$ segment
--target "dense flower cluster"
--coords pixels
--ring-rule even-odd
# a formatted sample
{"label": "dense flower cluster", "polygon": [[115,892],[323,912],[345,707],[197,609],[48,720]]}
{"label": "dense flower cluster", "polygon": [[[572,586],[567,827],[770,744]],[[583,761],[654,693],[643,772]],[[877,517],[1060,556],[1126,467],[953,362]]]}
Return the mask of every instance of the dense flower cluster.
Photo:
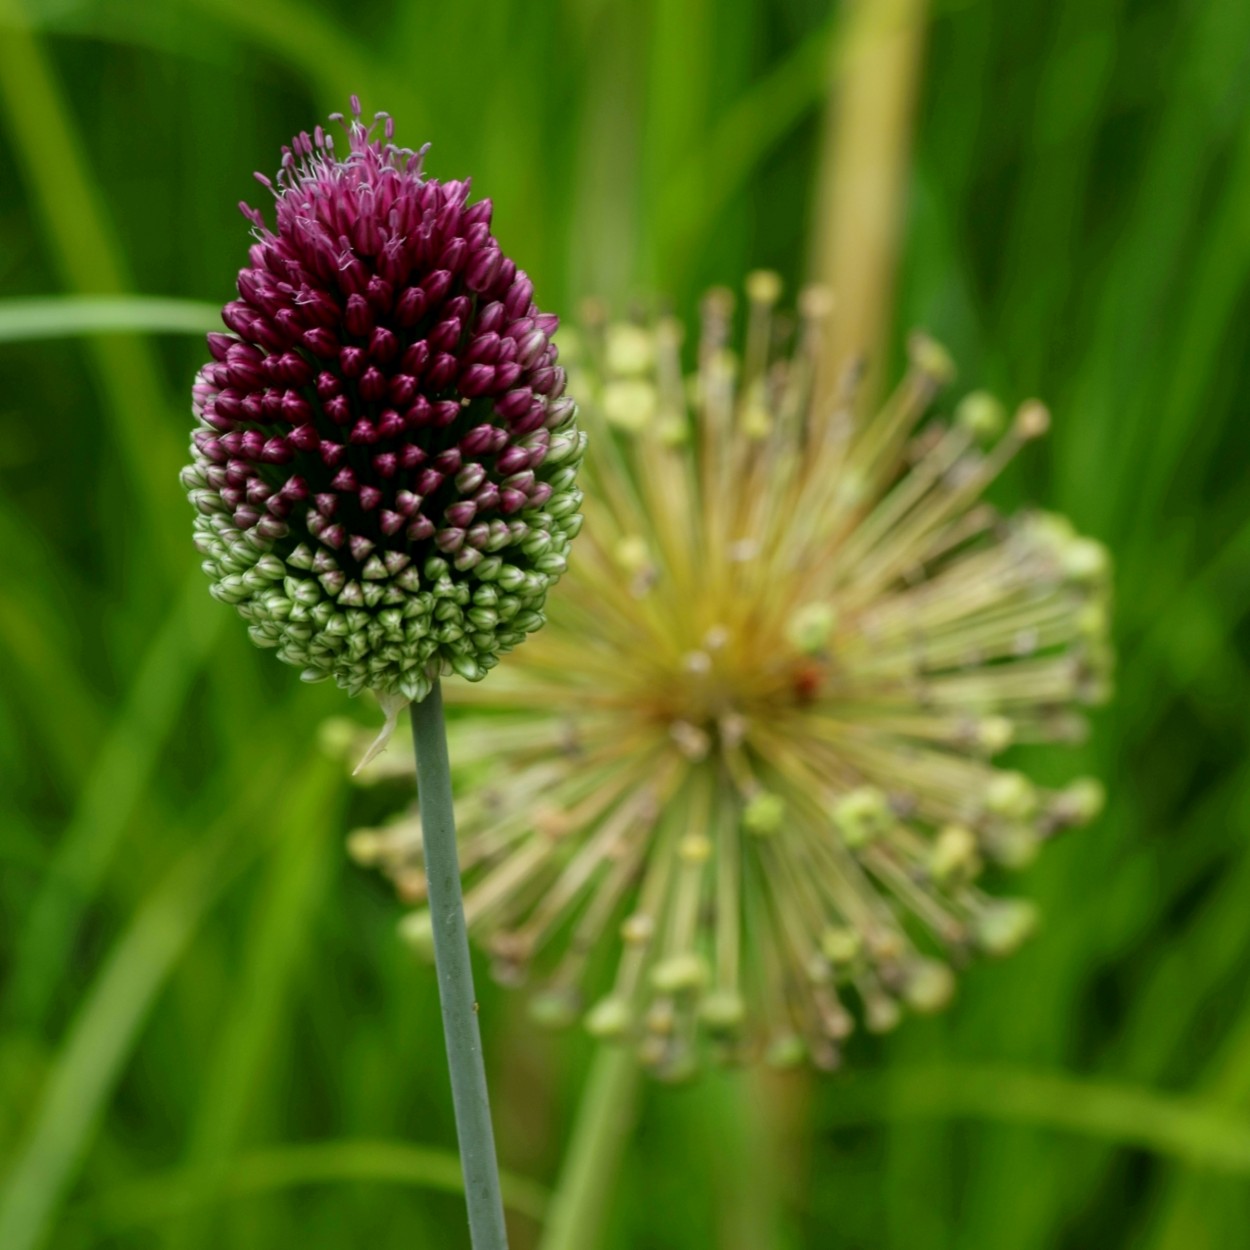
{"label": "dense flower cluster", "polygon": [[182,477],[196,511],[195,535],[215,596],[238,607],[254,639],[315,681],[331,676],[352,694],[368,688],[392,699],[421,699],[441,671],[478,679],[540,624],[547,590],[564,570],[569,544],[581,524],[575,474],[585,445],[551,338],[558,319],[537,309],[530,280],[502,252],[491,233],[491,201],[468,202],[469,183],[424,178],[421,153],[395,146],[392,121],[381,114],[366,128],[355,98],[343,157],[322,127],[291,142],[275,182],[276,230],[269,230],[260,211],[241,205],[257,237],[223,318],[230,332],[209,335],[211,359],[195,380],[192,461]]}
{"label": "dense flower cluster", "polygon": [[[660,1074],[687,1072],[700,1051],[834,1065],[857,1017],[872,1031],[892,1028],[903,1009],[934,1010],[950,997],[954,968],[975,953],[1006,954],[1034,922],[1032,904],[988,892],[1000,872],[1027,864],[1047,838],[1096,814],[1102,791],[1088,778],[1051,791],[997,759],[1015,743],[1076,740],[1084,728],[1079,706],[1103,700],[1110,686],[1108,555],[1059,517],[1033,511],[1007,518],[983,500],[986,489],[1021,446],[1045,433],[1046,409],[1028,401],[1010,418],[987,393],[972,393],[937,417],[924,418],[954,370],[937,344],[915,337],[907,376],[879,411],[864,414],[850,373],[837,395],[816,394],[824,299],[809,292],[791,351],[773,274],[752,276],[744,350],[731,351],[732,297],[721,291],[707,297],[693,375],[683,374],[681,326],[671,319],[610,324],[597,317],[562,343],[591,428],[586,531],[547,628],[490,686],[455,692],[468,709],[452,723],[454,758],[483,777],[459,808],[469,921],[506,981],[539,980],[534,1007],[552,1022],[581,1018],[595,1035],[630,1041]],[[419,821],[412,815],[353,836],[356,857],[384,868],[410,903],[424,898]],[[428,944],[430,916],[417,909],[404,922],[413,942]],[[398,752],[373,773],[410,767]],[[608,956],[616,966],[610,989],[601,993]]]}

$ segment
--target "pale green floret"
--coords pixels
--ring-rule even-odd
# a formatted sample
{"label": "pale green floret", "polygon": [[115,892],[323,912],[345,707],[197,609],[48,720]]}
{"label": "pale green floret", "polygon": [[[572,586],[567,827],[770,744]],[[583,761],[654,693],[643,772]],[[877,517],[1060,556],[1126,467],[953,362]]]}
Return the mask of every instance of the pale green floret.
{"label": "pale green floret", "polygon": [[434,950],[433,943],[433,924],[431,914],[427,908],[407,913],[400,921],[399,932],[402,939],[408,946],[423,958],[432,959]]}
{"label": "pale green floret", "polygon": [[1090,644],[1102,644],[1109,631],[1110,625],[1108,608],[1105,603],[1096,600],[1092,600],[1082,606],[1077,615],[1075,622],[1076,628],[1081,638]]}
{"label": "pale green floret", "polygon": [[1038,911],[1035,905],[1027,899],[990,899],[973,922],[973,937],[980,949],[991,955],[1004,956],[1013,952],[1035,931],[1038,921]]}
{"label": "pale green floret", "polygon": [[807,1056],[807,1048],[801,1037],[796,1034],[786,1033],[769,1042],[765,1057],[767,1065],[780,1069],[788,1069],[796,1067],[803,1063]]}
{"label": "pale green floret", "polygon": [[907,1005],[920,1014],[934,1013],[942,1009],[951,1001],[955,987],[955,977],[949,965],[939,960],[919,957],[909,966],[903,986],[903,995]]}
{"label": "pale green floret", "polygon": [[846,845],[853,849],[862,848],[894,826],[895,816],[883,792],[876,788],[867,786],[853,790],[839,799],[833,809],[833,820]]}
{"label": "pale green floret", "polygon": [[787,639],[795,649],[806,654],[818,654],[825,650],[837,623],[837,613],[831,604],[817,602],[804,605],[795,611],[786,626]]}
{"label": "pale green floret", "polygon": [[752,302],[771,305],[777,303],[782,291],[782,282],[779,274],[771,270],[756,270],[748,273],[745,284],[748,297]]}
{"label": "pale green floret", "polygon": [[983,796],[983,802],[987,812],[1007,820],[1025,821],[1036,812],[1038,800],[1036,789],[1031,781],[1021,772],[997,772],[986,786]]}
{"label": "pale green floret", "polygon": [[837,970],[844,970],[853,966],[858,962],[863,951],[863,938],[859,930],[848,927],[830,927],[824,931],[821,940],[821,948],[824,955]]}
{"label": "pale green floret", "polygon": [[575,991],[564,987],[552,987],[532,997],[528,1005],[529,1014],[534,1021],[542,1026],[555,1029],[566,1028],[576,1022],[581,1012],[580,999]]}
{"label": "pale green floret", "polygon": [[614,995],[602,999],[589,1010],[584,1019],[584,1028],[594,1037],[605,1040],[622,1038],[628,1031],[632,1023],[632,1014],[627,1003]]}
{"label": "pale green floret", "polygon": [[657,395],[653,385],[640,379],[625,378],[605,384],[603,389],[601,401],[605,418],[612,425],[629,433],[638,433],[648,426],[655,414],[657,406]]}
{"label": "pale green floret", "polygon": [[1040,849],[1040,840],[1037,832],[1032,826],[1021,821],[999,823],[986,835],[984,843],[987,853],[996,863],[1013,870],[1023,869],[1034,862]]}
{"label": "pale green floret", "polygon": [[956,408],[955,419],[958,424],[979,440],[988,441],[999,436],[1006,423],[1006,410],[1000,401],[988,391],[978,390],[967,394]]}
{"label": "pale green floret", "polygon": [[706,983],[708,972],[705,961],[698,955],[692,952],[674,955],[659,962],[651,969],[650,978],[653,988],[661,993],[678,993],[699,989]]}
{"label": "pale green floret", "polygon": [[742,820],[744,830],[753,835],[763,837],[774,835],[781,829],[785,814],[785,801],[781,796],[771,792],[765,791],[753,796],[743,809]]}
{"label": "pale green floret", "polygon": [[913,366],[939,386],[948,385],[954,378],[957,372],[953,359],[944,347],[925,334],[916,331],[908,339],[908,350]]}
{"label": "pale green floret", "polygon": [[895,999],[883,994],[875,994],[865,1002],[865,1026],[870,1033],[883,1034],[893,1031],[901,1021],[902,1015],[901,1008]]}
{"label": "pale green floret", "polygon": [[971,830],[962,825],[948,825],[941,829],[934,840],[930,854],[929,869],[935,880],[944,884],[962,880],[968,880],[975,876],[980,866],[977,838]]}
{"label": "pale green floret", "polygon": [[1064,574],[1069,581],[1086,586],[1102,585],[1109,576],[1111,560],[1106,547],[1096,540],[1085,538],[1075,538],[1064,547],[1061,559]]}
{"label": "pale green floret", "polygon": [[722,989],[710,992],[701,1001],[699,1009],[700,1017],[711,1032],[722,1035],[736,1033],[743,1027],[746,1017],[746,1005],[741,995],[733,990]]}
{"label": "pale green floret", "polygon": [[632,376],[649,374],[655,357],[654,335],[643,327],[627,322],[614,322],[605,329],[605,363],[609,375]]}
{"label": "pale green floret", "polygon": [[1051,814],[1064,825],[1079,826],[1090,823],[1100,815],[1105,804],[1106,796],[1105,788],[1101,782],[1091,776],[1076,779],[1058,793],[1052,803]]}
{"label": "pale green floret", "polygon": [[999,754],[1007,749],[1012,743],[1014,736],[1014,726],[1008,718],[1000,716],[989,716],[981,720],[977,727],[977,745],[990,756]]}

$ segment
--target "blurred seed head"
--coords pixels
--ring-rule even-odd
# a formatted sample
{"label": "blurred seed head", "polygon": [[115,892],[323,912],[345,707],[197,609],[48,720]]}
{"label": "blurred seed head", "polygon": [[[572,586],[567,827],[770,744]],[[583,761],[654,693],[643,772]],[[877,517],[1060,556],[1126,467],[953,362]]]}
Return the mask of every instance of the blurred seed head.
{"label": "blurred seed head", "polygon": [[[815,320],[829,314],[829,299],[810,292],[788,348],[773,275],[749,279],[744,343],[733,346],[730,293],[711,293],[688,374],[674,322],[610,324],[596,309],[580,329],[570,367],[593,435],[587,464],[587,524],[577,562],[553,599],[551,626],[485,688],[459,687],[452,756],[469,770],[486,766],[490,791],[467,791],[459,809],[468,916],[503,982],[532,984],[537,1015],[551,1024],[580,1019],[594,1035],[630,1043],[659,1075],[685,1076],[700,1056],[834,1066],[857,1022],[875,1032],[946,1004],[969,957],[1009,953],[1036,927],[1033,904],[990,893],[1005,871],[1030,863],[1048,837],[1097,816],[1102,788],[1087,778],[1055,792],[997,759],[1016,744],[1079,739],[1082,706],[1105,698],[1110,681],[1108,556],[1063,519],[1034,511],[1005,519],[983,501],[987,488],[1024,442],[1045,432],[1046,409],[1031,401],[1010,419],[996,399],[977,392],[944,410],[938,394],[955,373],[948,354],[922,335],[910,340],[910,366],[894,394],[868,419],[854,416],[855,368],[833,400],[813,395]],[[355,855],[410,886],[422,863],[419,822],[408,815],[353,842]],[[406,920],[420,946],[428,919]]]}

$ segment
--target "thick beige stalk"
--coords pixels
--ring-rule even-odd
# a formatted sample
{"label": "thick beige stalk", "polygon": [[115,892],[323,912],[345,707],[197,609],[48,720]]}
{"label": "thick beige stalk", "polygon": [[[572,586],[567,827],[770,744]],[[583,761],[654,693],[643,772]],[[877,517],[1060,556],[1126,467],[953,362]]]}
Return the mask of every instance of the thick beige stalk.
{"label": "thick beige stalk", "polygon": [[866,355],[870,366],[861,401],[872,405],[889,331],[911,148],[911,138],[929,0],[845,0],[842,37],[835,40],[825,137],[817,190],[817,206],[812,247],[813,279],[832,290],[836,303],[827,325],[820,394],[827,394],[852,356]]}

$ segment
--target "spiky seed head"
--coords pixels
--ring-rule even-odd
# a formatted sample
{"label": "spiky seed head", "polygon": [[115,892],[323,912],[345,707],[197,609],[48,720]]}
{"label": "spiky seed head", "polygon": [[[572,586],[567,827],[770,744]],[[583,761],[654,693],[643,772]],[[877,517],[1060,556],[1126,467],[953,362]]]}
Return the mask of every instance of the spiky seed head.
{"label": "spiky seed head", "polygon": [[[943,1007],[969,954],[1006,955],[1035,928],[1034,906],[987,891],[982,869],[1025,865],[1051,836],[1096,817],[1103,790],[1088,778],[1052,791],[1030,780],[1016,745],[1080,738],[1082,705],[1105,698],[1110,679],[1108,558],[1062,518],[1034,512],[1004,518],[983,501],[987,486],[1049,416],[1033,401],[1008,420],[997,401],[977,392],[948,408],[940,393],[954,366],[931,339],[913,338],[909,373],[879,412],[861,418],[853,390],[814,396],[816,326],[831,304],[821,292],[804,296],[795,350],[783,350],[775,279],[750,279],[743,348],[731,349],[732,300],[722,291],[705,301],[702,333],[687,362],[672,319],[611,325],[598,307],[585,318],[572,367],[592,431],[586,530],[547,629],[486,687],[460,687],[454,755],[490,762],[491,796],[470,795],[460,811],[469,921],[507,983],[530,981],[562,1005],[551,1021],[580,1014],[594,1035],[632,1044],[655,1072],[673,1079],[690,1073],[695,1057],[836,1065],[857,1019],[871,1032],[892,1030],[904,1014]],[[357,844],[402,886],[421,870],[419,822],[405,816]],[[610,988],[599,971],[610,952],[617,968]]]}

